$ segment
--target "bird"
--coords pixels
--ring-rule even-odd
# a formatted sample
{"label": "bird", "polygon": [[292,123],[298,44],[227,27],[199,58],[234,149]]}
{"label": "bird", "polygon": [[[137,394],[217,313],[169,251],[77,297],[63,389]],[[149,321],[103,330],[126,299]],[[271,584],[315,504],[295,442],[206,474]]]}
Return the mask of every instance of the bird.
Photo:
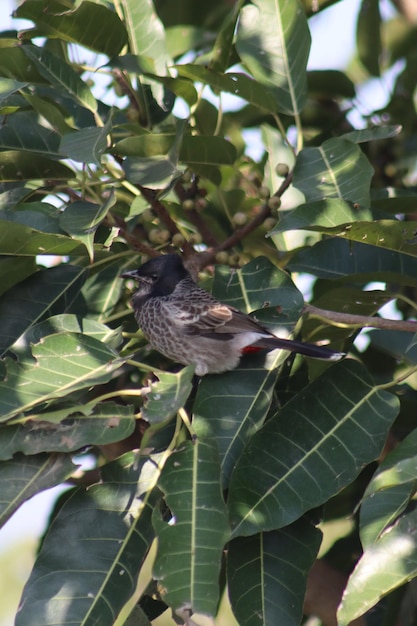
{"label": "bird", "polygon": [[221,302],[205,290],[197,285],[178,254],[170,253],[150,259],[137,269],[123,272],[120,277],[133,279],[139,286],[132,296],[131,303],[135,318],[144,335],[152,347],[175,362],[185,365],[195,365],[195,375],[217,374],[236,368],[243,354],[260,349],[272,350],[279,349],[300,353],[306,356],[331,361],[337,361],[344,357],[345,353],[333,351],[325,347],[300,341],[278,338],[249,315],[231,306]]}

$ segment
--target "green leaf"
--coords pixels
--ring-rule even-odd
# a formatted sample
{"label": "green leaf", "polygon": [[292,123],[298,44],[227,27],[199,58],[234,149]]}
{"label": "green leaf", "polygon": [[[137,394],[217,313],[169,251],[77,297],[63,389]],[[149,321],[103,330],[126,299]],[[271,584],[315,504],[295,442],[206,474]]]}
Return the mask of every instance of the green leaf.
{"label": "green leaf", "polygon": [[49,181],[74,179],[75,175],[74,172],[64,164],[57,162],[43,156],[37,156],[35,159],[32,154],[25,152],[10,150],[0,152],[0,182],[9,182],[40,179],[45,179]]}
{"label": "green leaf", "polygon": [[36,66],[40,74],[46,78],[51,85],[60,90],[62,90],[64,95],[70,97],[74,100],[93,113],[97,111],[97,103],[89,88],[85,82],[80,78],[78,73],[67,63],[64,60],[45,49],[42,49],[32,45],[25,45],[21,47],[25,54]]}
{"label": "green leaf", "polygon": [[193,427],[198,437],[209,437],[216,438],[220,451],[223,489],[228,487],[232,471],[236,464],[246,443],[261,426],[269,410],[279,371],[276,367],[285,360],[285,353],[281,353],[280,357],[273,362],[268,362],[264,354],[244,357],[239,367],[232,371],[226,372],[219,376],[207,376],[202,379],[198,387],[197,394],[194,404]]}
{"label": "green leaf", "polygon": [[155,73],[163,76],[168,74],[167,67],[173,64],[167,52],[165,44],[165,36],[164,27],[155,10],[153,3],[149,0],[121,0],[121,5],[125,18],[125,22],[128,33],[130,51],[135,55],[147,57],[152,60]]}
{"label": "green leaf", "polygon": [[362,0],[358,16],[357,27],[357,47],[359,59],[371,76],[380,77],[380,57],[382,52],[381,31],[381,18],[379,6],[379,0]]}
{"label": "green leaf", "polygon": [[0,299],[0,325],[1,329],[0,348],[0,354],[4,354],[7,350],[23,333],[29,329],[48,313],[55,308],[64,313],[78,295],[84,279],[85,269],[80,267],[68,265],[62,265],[55,267],[38,271],[5,293]]}
{"label": "green leaf", "polygon": [[107,140],[110,130],[110,123],[100,127],[86,127],[74,132],[67,133],[62,137],[59,148],[61,158],[64,156],[78,162],[85,163],[93,163],[99,167],[101,163],[101,158],[107,148]]}
{"label": "green leaf", "polygon": [[16,284],[24,280],[36,272],[37,268],[36,264],[35,257],[24,257],[0,256],[0,296],[11,288]]}
{"label": "green leaf", "polygon": [[236,36],[236,47],[242,61],[258,82],[274,90],[280,112],[288,114],[300,113],[307,96],[306,69],[310,46],[310,35],[306,19],[298,0],[253,0],[252,4],[245,5],[241,11]]}
{"label": "green leaf", "polygon": [[182,369],[178,373],[158,372],[158,382],[152,383],[150,391],[146,395],[146,400],[142,412],[142,417],[152,424],[167,420],[176,415],[179,409],[183,407],[192,389],[192,378],[194,374],[194,367],[190,366]]}
{"label": "green leaf", "polygon": [[[279,371],[276,367],[286,359],[285,351],[268,355],[262,354],[244,357],[239,367],[220,376],[206,376],[199,384],[194,405],[193,427],[198,436],[216,438],[219,446],[222,468],[222,481],[225,489],[228,485],[231,473],[247,441],[261,425],[269,409],[273,391]],[[217,266],[213,289],[213,294],[222,301],[247,312],[256,310],[256,319],[262,319],[262,324],[291,331],[299,317],[303,304],[302,296],[286,273],[272,265],[269,260],[261,257],[250,262],[241,269],[230,273],[230,268]]]}
{"label": "green leaf", "polygon": [[107,199],[101,206],[87,201],[77,201],[67,206],[60,218],[60,225],[71,236],[84,244],[89,254],[90,262],[94,257],[94,237],[97,229],[106,216],[109,211],[116,203],[115,192],[111,191]]}
{"label": "green leaf", "polygon": [[326,141],[319,147],[304,148],[298,155],[295,163],[293,180],[294,186],[304,193],[307,201],[323,200],[329,198],[340,198],[363,207],[368,207],[370,203],[370,184],[373,174],[373,170],[368,160],[358,146],[343,138],[333,138]]}
{"label": "green leaf", "polygon": [[[179,154],[180,160],[187,163],[192,167],[200,164],[219,165],[232,165],[236,158],[236,150],[230,142],[220,137],[200,136],[196,136],[184,135]],[[124,139],[117,143],[114,148],[115,153],[127,156],[150,157],[168,153],[175,140],[175,135],[159,134],[152,135],[143,135]]]}
{"label": "green leaf", "polygon": [[45,83],[48,81],[38,71],[35,63],[29,61],[21,46],[16,46],[16,40],[2,40],[2,45],[0,45],[0,76],[26,83]]}
{"label": "green leaf", "polygon": [[95,319],[99,322],[105,322],[107,318],[113,311],[119,300],[123,287],[123,283],[120,278],[121,270],[120,262],[115,259],[113,263],[91,274],[87,279],[81,290],[88,309],[88,316]]}
{"label": "green leaf", "polygon": [[285,624],[285,626],[299,626],[302,615],[307,575],[316,557],[321,542],[321,532],[305,519],[301,519],[284,529],[235,539],[229,544],[227,558],[228,590],[232,608],[240,626],[258,626],[262,624]]}
{"label": "green leaf", "polygon": [[294,209],[289,211],[279,211],[279,220],[277,225],[270,234],[298,229],[317,230],[321,233],[320,227],[330,229],[338,225],[347,224],[361,220],[372,220],[372,214],[369,208],[358,207],[342,199],[334,199],[327,199],[300,205]]}
{"label": "green leaf", "polygon": [[352,131],[344,134],[341,138],[346,139],[355,143],[360,143],[378,140],[382,140],[394,137],[401,133],[402,129],[401,125],[385,125],[383,126],[377,126],[359,130]]}
{"label": "green leaf", "polygon": [[38,117],[35,112],[22,112],[9,116],[0,129],[0,146],[7,150],[21,150],[32,155],[42,155],[54,159],[62,158],[59,152],[59,144],[60,138],[58,134],[37,123]]}
{"label": "green leaf", "polygon": [[348,240],[355,241],[382,248],[397,251],[417,257],[417,221],[379,220],[372,221],[362,221],[328,229],[313,226],[310,230],[317,230],[331,234],[335,234]]}
{"label": "green leaf", "polygon": [[228,506],[234,536],[253,534],[262,530],[271,530],[287,525],[309,510],[324,503],[355,478],[364,466],[376,458],[382,449],[388,430],[399,410],[399,402],[395,396],[375,386],[366,369],[356,361],[345,361],[329,368],[289,402],[254,435],[245,448],[232,474],[230,485]]}
{"label": "green leaf", "polygon": [[28,85],[28,83],[6,78],[0,78],[0,103],[2,103],[6,100],[12,95],[19,91]]}
{"label": "green leaf", "polygon": [[355,98],[356,93],[354,84],[348,76],[342,72],[337,70],[316,70],[307,72],[307,76],[308,92],[317,95],[326,95],[326,97],[331,96],[335,98],[341,97],[351,99]]}
{"label": "green leaf", "polygon": [[163,600],[175,610],[186,609],[212,616],[216,615],[219,598],[219,578],[222,553],[228,537],[226,510],[220,486],[220,468],[217,447],[213,441],[198,439],[194,442],[187,441],[169,457],[163,469],[158,485],[164,494],[166,503],[173,517],[168,523],[155,514],[153,519],[158,539],[158,546],[153,571],[154,577],[159,581]]}
{"label": "green leaf", "polygon": [[33,226],[21,223],[20,220],[28,217],[31,211],[26,211],[19,214],[18,212],[0,213],[0,242],[1,250],[0,255],[15,255],[16,257],[29,256],[34,257],[37,255],[49,254],[54,255],[64,255],[78,252],[80,248],[80,241],[76,241],[62,234],[45,232]]}
{"label": "green leaf", "polygon": [[399,514],[403,512],[415,492],[415,483],[416,477],[415,472],[417,457],[417,432],[415,429],[384,458],[367,487],[363,497],[360,512],[360,538],[364,548],[368,548],[379,539],[386,528],[395,521]]}
{"label": "green leaf", "polygon": [[16,453],[21,452],[27,456],[44,452],[59,452],[63,453],[74,452],[86,446],[97,445],[103,445],[123,440],[131,435],[135,427],[135,422],[133,408],[110,402],[104,402],[91,408],[87,405],[74,407],[72,411],[68,411],[68,417],[59,423],[53,423],[49,421],[55,416],[53,411],[35,417],[40,419],[31,419],[24,424],[6,425],[0,428],[0,460],[7,460],[12,458]]}
{"label": "green leaf", "polygon": [[153,538],[151,518],[154,496],[150,491],[157,469],[157,462],[143,455],[135,460],[133,455],[129,454],[102,468],[100,484],[94,485],[87,490],[80,488],[74,490],[52,521],[22,595],[16,626],[28,626],[33,623],[34,614],[39,623],[46,625],[70,623],[77,624],[99,624],[103,626],[113,626],[120,611],[136,589],[137,577]]}
{"label": "green leaf", "polygon": [[85,318],[72,314],[60,314],[49,317],[32,326],[19,338],[15,344],[11,346],[11,350],[21,361],[23,358],[30,359],[32,355],[31,350],[32,344],[37,344],[46,336],[65,332],[72,333],[82,333],[103,342],[104,343],[115,349],[121,342],[121,332],[110,328],[92,319]]}
{"label": "green leaf", "polygon": [[233,48],[233,42],[237,23],[243,2],[243,0],[239,0],[235,4],[232,9],[226,17],[218,33],[212,49],[211,57],[210,68],[217,72],[224,73],[229,66]]}
{"label": "green leaf", "polygon": [[0,421],[5,421],[29,411],[42,404],[64,397],[77,390],[104,383],[109,381],[113,372],[120,367],[122,363],[113,350],[94,338],[78,333],[61,333],[46,337],[32,348],[33,360],[17,362],[9,358],[5,359],[6,376],[0,383]]}
{"label": "green leaf", "polygon": [[414,257],[382,248],[378,249],[362,243],[352,242],[336,238],[320,241],[311,248],[302,249],[293,255],[286,267],[293,272],[306,272],[322,278],[335,279],[349,277],[349,282],[355,277],[363,281],[377,280],[392,281],[407,285],[417,285],[417,262]]}
{"label": "green leaf", "polygon": [[416,548],[417,538],[417,511],[413,510],[399,519],[397,523],[385,532],[380,539],[368,548],[360,559],[350,577],[338,610],[338,625],[346,626],[353,620],[372,608],[381,598],[409,581],[417,575],[417,552]]}
{"label": "green leaf", "polygon": [[0,462],[0,489],[1,493],[0,508],[0,527],[4,524],[23,503],[38,493],[63,482],[74,472],[75,466],[68,455],[60,454],[49,455],[45,454],[26,456],[19,454],[9,461]]}
{"label": "green leaf", "polygon": [[198,65],[186,64],[175,66],[180,76],[185,76],[195,81],[199,81],[212,87],[216,90],[234,94],[261,109],[261,110],[275,114],[280,112],[280,110],[276,95],[272,89],[259,83],[242,73],[230,73],[222,74]]}
{"label": "green leaf", "polygon": [[[36,24],[36,34],[61,39],[65,41],[77,43],[95,51],[112,56],[117,55],[127,42],[127,34],[124,26],[116,12],[101,4],[84,0],[75,7],[69,10],[69,5],[63,0],[48,0],[48,6],[41,0],[30,0],[21,4],[16,10],[14,15],[19,18],[31,20]],[[29,30],[29,35],[34,36]]]}

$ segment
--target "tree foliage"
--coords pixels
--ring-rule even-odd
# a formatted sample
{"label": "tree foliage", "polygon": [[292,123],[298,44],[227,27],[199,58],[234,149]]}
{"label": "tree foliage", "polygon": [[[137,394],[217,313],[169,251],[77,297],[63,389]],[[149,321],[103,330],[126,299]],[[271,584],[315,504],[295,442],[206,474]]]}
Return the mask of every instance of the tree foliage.
{"label": "tree foliage", "polygon": [[[62,482],[70,487],[57,502],[21,599],[15,625],[44,624],[150,624],[166,610],[166,623],[199,623],[199,615],[216,617],[222,597],[227,597],[238,625],[296,626],[313,614],[327,625],[343,626],[373,610],[386,625],[417,609],[411,590],[417,567],[415,492],[417,448],[415,421],[417,351],[416,343],[417,230],[415,176],[416,31],[407,13],[381,14],[378,0],[363,1],[357,18],[357,53],[346,72],[332,70],[308,71],[311,3],[285,0],[166,2],[159,0],[24,0],[13,14],[31,27],[0,33],[0,349],[0,517],[3,525],[29,497]],[[332,365],[279,353],[245,356],[237,370],[194,381],[192,366],[180,369],[147,347],[128,306],[133,285],[124,284],[119,275],[150,257],[174,248],[183,254],[189,267],[218,298],[257,316],[265,325],[348,352],[348,359]],[[372,77],[385,77],[388,71],[393,83],[385,106],[363,114],[357,92]],[[300,273],[312,277],[311,297],[307,303],[296,285]],[[397,307],[399,320],[386,320],[379,311],[388,301]],[[76,464],[84,455],[94,460],[94,469],[80,472]],[[333,530],[341,519],[350,519],[349,530]],[[362,343],[355,341],[363,327],[373,327]],[[330,2],[316,2],[324,21]],[[326,547],[318,556],[323,533]]]}

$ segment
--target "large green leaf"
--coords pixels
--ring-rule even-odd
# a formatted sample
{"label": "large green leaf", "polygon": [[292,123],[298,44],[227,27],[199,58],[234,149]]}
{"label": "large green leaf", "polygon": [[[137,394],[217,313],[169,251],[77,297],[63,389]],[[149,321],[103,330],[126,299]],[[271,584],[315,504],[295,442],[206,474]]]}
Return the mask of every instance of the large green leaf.
{"label": "large green leaf", "polygon": [[131,406],[125,406],[111,402],[104,402],[94,406],[90,409],[89,405],[80,406],[67,411],[69,416],[57,424],[48,421],[55,416],[53,411],[39,415],[39,419],[34,420],[32,415],[30,420],[23,424],[5,425],[0,428],[0,460],[9,460],[18,452],[28,455],[37,454],[43,452],[60,452],[65,453],[77,451],[86,446],[108,444],[125,439],[131,435],[135,426],[133,410]]}
{"label": "large green leaf", "polygon": [[16,284],[22,281],[31,275],[35,273],[37,269],[35,257],[0,256],[0,296]]}
{"label": "large green leaf", "polygon": [[0,383],[0,421],[4,421],[21,415],[44,403],[50,403],[59,398],[67,397],[71,392],[109,381],[114,370],[118,369],[122,364],[113,350],[94,338],[78,333],[60,333],[46,337],[32,348],[33,359],[17,362],[9,358],[5,360],[5,377]]}
{"label": "large green leaf", "polygon": [[327,233],[335,234],[348,240],[360,242],[380,248],[397,251],[417,257],[417,221],[409,221],[405,222],[397,220],[375,220],[373,221],[362,221],[346,224],[342,226],[326,229],[315,227],[310,228],[313,230],[320,230]]}
{"label": "large green leaf", "polygon": [[31,214],[29,210],[24,212],[0,212],[0,255],[14,255],[15,257],[28,256],[34,257],[38,255],[64,255],[77,253],[81,253],[81,241],[65,236],[65,234],[47,232],[36,227],[32,220],[32,225],[22,223],[23,218],[28,222],[28,218]]}
{"label": "large green leaf", "polygon": [[351,621],[360,616],[373,607],[384,596],[417,576],[417,513],[415,509],[400,518],[397,523],[385,532],[380,539],[370,546],[363,554],[350,577],[338,610],[338,625],[347,626]]}
{"label": "large green leaf", "polygon": [[278,625],[299,626],[302,615],[307,574],[315,559],[320,546],[321,534],[307,519],[301,519],[284,529],[258,534],[251,537],[241,537],[234,540],[229,545],[227,559],[228,590],[232,608],[240,626]]}
{"label": "large green leaf", "polygon": [[382,52],[381,31],[381,18],[379,4],[379,0],[362,0],[359,12],[357,24],[357,46],[359,59],[371,76],[380,77],[380,57]]}
{"label": "large green leaf", "polygon": [[63,136],[59,147],[61,158],[65,157],[81,163],[92,163],[98,166],[101,164],[101,158],[107,148],[107,139],[109,132],[109,127],[107,124],[102,127],[86,127],[74,132],[68,132]]}
{"label": "large green leaf", "polygon": [[276,96],[279,109],[282,113],[291,114],[300,113],[307,95],[306,69],[310,45],[310,35],[306,19],[298,0],[254,0],[253,4],[247,4],[241,10],[236,37],[236,47],[241,59],[257,81],[273,90]]}
{"label": "large green leaf", "polygon": [[22,3],[15,11],[15,17],[31,20],[37,25],[35,31],[28,31],[31,37],[42,35],[46,35],[52,38],[57,38],[70,42],[78,43],[93,50],[112,56],[116,55],[127,42],[127,35],[124,27],[116,12],[110,9],[103,4],[84,0],[75,7],[69,10],[68,4],[63,0],[49,0],[46,6],[44,0],[31,0]]}
{"label": "large green leaf", "polygon": [[358,220],[372,219],[372,215],[370,209],[366,207],[355,208],[353,204],[341,199],[334,199],[330,198],[301,205],[290,211],[280,211],[277,225],[270,234],[291,230],[303,229],[312,230],[317,230],[321,232],[320,228],[325,228],[330,229],[338,225],[349,224]]}
{"label": "large green leaf", "polygon": [[417,430],[414,430],[391,452],[384,458],[372,479],[369,483],[364,494],[360,510],[360,535],[362,544],[366,549],[379,539],[384,530],[395,521],[398,516],[406,507],[415,491],[417,456]]}
{"label": "large green leaf", "polygon": [[162,598],[175,610],[181,609],[213,616],[216,614],[219,597],[219,578],[222,553],[229,534],[227,522],[226,510],[220,486],[220,467],[217,446],[212,440],[196,439],[195,442],[186,442],[170,456],[163,469],[158,485],[164,494],[166,503],[173,517],[169,521],[165,521],[158,515],[154,515],[154,522],[158,540],[158,548],[154,566],[154,577],[159,580]]}
{"label": "large green leaf", "polygon": [[35,614],[37,623],[49,626],[68,623],[90,625],[112,626],[120,610],[135,591],[138,574],[153,537],[151,518],[154,497],[150,491],[157,469],[157,463],[145,456],[136,459],[130,453],[101,469],[101,483],[87,489],[81,488],[74,490],[55,517],[43,542],[30,577],[23,591],[20,608],[16,621],[16,626],[30,626]]}
{"label": "large green leaf", "polygon": [[[244,357],[239,367],[220,376],[207,376],[200,382],[194,404],[194,415],[193,424],[198,436],[210,436],[217,439],[221,458],[223,487],[227,487],[232,470],[236,463],[246,442],[261,425],[269,409],[274,386],[278,375],[278,367],[286,359],[286,353],[282,352],[277,355],[255,355]],[[229,268],[218,266],[213,287],[213,294],[222,301],[248,312],[256,310],[256,319],[262,319],[262,323],[284,328],[289,333],[299,317],[303,304],[302,296],[287,274],[274,266],[267,259],[259,257],[231,274]]]}
{"label": "large green leaf", "polygon": [[388,430],[399,410],[399,402],[395,396],[375,386],[367,371],[359,362],[345,361],[329,368],[289,402],[256,433],[248,443],[236,465],[231,477],[228,503],[234,536],[253,534],[262,530],[271,530],[287,525],[309,510],[323,503],[354,479],[365,465],[375,459],[382,449]]}
{"label": "large green leaf", "polygon": [[179,373],[158,372],[158,382],[152,383],[150,391],[146,395],[146,400],[142,412],[142,417],[152,424],[167,420],[175,415],[179,409],[183,407],[192,389],[192,379],[194,372],[194,368],[190,366],[181,369]]}
{"label": "large green leaf", "polygon": [[74,178],[75,174],[70,168],[63,164],[43,156],[38,156],[34,158],[33,154],[21,151],[7,150],[0,153],[0,182],[9,182],[40,179],[45,179],[49,181],[66,180]]}
{"label": "large green leaf", "polygon": [[[230,142],[221,137],[199,136],[193,136],[187,135],[183,137],[179,155],[180,160],[187,163],[192,167],[199,164],[208,165],[219,165],[224,164],[229,165],[233,164],[236,158],[236,150]],[[117,143],[114,148],[115,153],[127,156],[150,157],[160,154],[167,154],[175,139],[175,135],[162,135],[154,134],[152,135],[144,135],[124,139]]]}
{"label": "large green leaf", "polygon": [[124,14],[126,27],[128,32],[130,50],[135,55],[146,57],[153,63],[155,73],[163,76],[167,74],[167,67],[172,64],[166,49],[164,27],[156,12],[151,0],[121,0],[121,5]]}
{"label": "large green leaf", "polygon": [[37,69],[35,63],[28,61],[27,57],[24,53],[21,46],[17,46],[17,40],[9,39],[11,40],[3,40],[0,46],[0,76],[28,83],[46,83],[47,81]]}
{"label": "large green leaf", "polygon": [[36,494],[60,483],[68,478],[74,472],[75,467],[68,455],[62,454],[55,454],[51,455],[43,454],[26,456],[17,453],[12,460],[0,462],[0,527],[4,524],[22,504]]}
{"label": "large green leaf", "polygon": [[62,265],[55,267],[38,271],[5,293],[0,299],[0,325],[1,329],[0,342],[0,354],[4,354],[17,339],[47,314],[51,314],[53,309],[59,309],[61,313],[65,313],[73,301],[79,294],[85,275],[85,268],[69,265]]}
{"label": "large green leaf", "polygon": [[297,156],[294,171],[293,180],[294,186],[304,193],[307,201],[323,200],[329,198],[338,198],[357,204],[361,208],[369,206],[370,202],[370,183],[374,172],[368,160],[359,147],[347,139],[339,138],[333,138],[326,141],[319,147],[311,147],[303,149]]}
{"label": "large green leaf", "polygon": [[333,238],[319,242],[311,248],[302,249],[294,254],[287,266],[290,271],[301,272],[307,272],[319,277],[333,279],[347,277],[351,280],[355,277],[363,281],[376,280],[393,281],[400,284],[411,285],[417,285],[417,260],[409,255],[394,251],[367,245],[362,243]]}
{"label": "large green leaf", "polygon": [[242,73],[228,73],[224,74],[215,72],[199,65],[185,64],[175,66],[180,76],[187,77],[195,81],[199,81],[212,87],[216,90],[222,91],[236,95],[264,111],[275,114],[280,112],[278,102],[274,91],[270,88],[261,84]]}
{"label": "large green leaf", "polygon": [[67,63],[62,59],[45,49],[42,49],[32,45],[23,45],[22,49],[27,57],[35,64],[40,74],[46,78],[50,84],[59,90],[63,90],[64,95],[70,97],[87,109],[94,113],[97,109],[97,103],[88,86],[80,77],[78,73]]}
{"label": "large green leaf", "polygon": [[115,203],[116,199],[114,193],[110,193],[106,200],[100,205],[85,201],[77,201],[67,206],[62,214],[60,218],[60,224],[63,229],[75,239],[82,242],[86,246],[91,262],[94,257],[94,237],[97,229]]}
{"label": "large green leaf", "polygon": [[73,314],[64,314],[66,313],[51,316],[32,326],[11,346],[11,350],[20,360],[24,358],[30,359],[31,355],[31,346],[38,343],[43,338],[50,335],[67,332],[70,333],[82,333],[105,343],[111,348],[117,348],[120,344],[122,339],[120,329],[113,330],[95,320],[86,318]]}
{"label": "large green leaf", "polygon": [[3,149],[10,150],[20,150],[33,155],[43,155],[47,157],[57,159],[61,158],[59,151],[59,135],[53,131],[42,126],[38,122],[38,116],[33,112],[22,112],[9,116],[0,129],[0,145]]}

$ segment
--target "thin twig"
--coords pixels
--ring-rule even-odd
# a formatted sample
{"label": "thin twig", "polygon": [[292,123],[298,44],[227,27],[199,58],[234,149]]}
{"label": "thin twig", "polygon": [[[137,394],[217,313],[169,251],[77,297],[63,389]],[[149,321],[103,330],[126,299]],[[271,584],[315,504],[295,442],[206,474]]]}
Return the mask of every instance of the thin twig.
{"label": "thin twig", "polygon": [[316,307],[307,303],[304,307],[303,313],[315,318],[324,319],[331,325],[349,328],[374,328],[403,331],[417,333],[417,322],[404,320],[394,320],[377,317],[352,314],[326,310]]}

